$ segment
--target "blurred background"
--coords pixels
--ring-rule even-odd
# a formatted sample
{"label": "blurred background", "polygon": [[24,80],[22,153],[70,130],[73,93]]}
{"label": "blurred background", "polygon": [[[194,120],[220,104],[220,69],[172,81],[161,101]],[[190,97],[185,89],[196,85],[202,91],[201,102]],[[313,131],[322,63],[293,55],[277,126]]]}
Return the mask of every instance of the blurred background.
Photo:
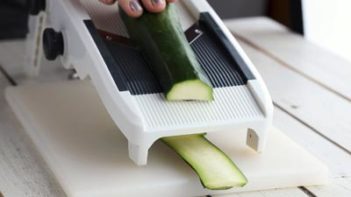
{"label": "blurred background", "polygon": [[[350,22],[351,18],[351,0],[320,0],[316,1],[306,0],[208,0],[223,19],[228,19],[248,17],[265,16],[272,18],[296,32],[305,36],[305,38],[343,57],[351,62],[351,28]],[[27,4],[32,0],[0,0],[0,39],[6,39],[23,38],[27,31]]]}
{"label": "blurred background", "polygon": [[25,36],[27,31],[27,13],[26,4],[27,0],[0,0],[0,39],[6,39],[21,38]]}

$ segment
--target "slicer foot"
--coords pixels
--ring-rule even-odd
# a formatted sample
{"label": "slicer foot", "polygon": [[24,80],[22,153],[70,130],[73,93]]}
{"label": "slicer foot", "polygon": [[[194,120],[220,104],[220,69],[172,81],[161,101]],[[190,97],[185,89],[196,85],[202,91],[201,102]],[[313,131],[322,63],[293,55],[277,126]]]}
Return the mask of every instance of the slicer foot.
{"label": "slicer foot", "polygon": [[247,136],[246,144],[253,149],[259,153],[262,152],[265,146],[266,142],[265,136],[263,132],[259,133],[256,130],[252,129],[248,129]]}
{"label": "slicer foot", "polygon": [[148,151],[149,147],[146,147],[138,145],[133,144],[129,142],[128,144],[129,152],[129,156],[136,164],[140,166],[142,165],[146,165],[147,163]]}

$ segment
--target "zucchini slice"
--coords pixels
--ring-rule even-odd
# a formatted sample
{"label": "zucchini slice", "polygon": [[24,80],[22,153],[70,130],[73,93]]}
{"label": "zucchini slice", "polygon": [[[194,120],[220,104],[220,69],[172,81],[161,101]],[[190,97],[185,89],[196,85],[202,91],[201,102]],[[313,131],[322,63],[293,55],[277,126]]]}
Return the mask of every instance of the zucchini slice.
{"label": "zucchini slice", "polygon": [[194,135],[189,135],[172,137],[168,137],[162,138],[162,141],[174,150],[183,158],[195,171],[198,175],[204,187],[211,190],[222,190],[229,189],[233,187],[240,187],[244,186],[247,182],[246,178],[229,157],[217,147],[205,138],[203,134],[196,134]]}
{"label": "zucchini slice", "polygon": [[130,18],[120,7],[120,15],[129,33],[130,37],[141,50],[148,61],[152,70],[162,87],[165,94],[166,99],[170,101],[188,100],[207,101],[213,100],[213,90],[198,61],[184,34],[177,16],[174,5],[169,4],[163,12],[157,14],[146,12],[139,18]]}

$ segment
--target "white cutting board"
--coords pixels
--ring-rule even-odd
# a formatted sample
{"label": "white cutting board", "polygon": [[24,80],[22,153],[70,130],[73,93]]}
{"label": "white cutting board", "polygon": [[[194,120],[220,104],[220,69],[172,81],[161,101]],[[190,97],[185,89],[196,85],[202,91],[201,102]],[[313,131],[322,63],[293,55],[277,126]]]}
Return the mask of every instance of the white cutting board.
{"label": "white cutting board", "polygon": [[93,87],[86,81],[74,81],[9,88],[6,93],[7,99],[19,119],[68,196],[77,197],[158,196],[176,197],[185,196],[196,196],[220,193],[228,193],[297,186],[326,184],[328,175],[328,170],[323,164],[292,141],[279,130],[271,128],[267,147],[263,154],[257,154],[245,145],[246,131],[237,131],[214,133],[208,135],[210,139],[228,154],[242,170],[250,182],[245,187],[223,191],[211,191],[203,189],[196,175],[188,165],[166,146],[159,141],[151,148],[147,166],[138,167],[129,159],[127,149],[127,141],[110,118],[99,99]]}

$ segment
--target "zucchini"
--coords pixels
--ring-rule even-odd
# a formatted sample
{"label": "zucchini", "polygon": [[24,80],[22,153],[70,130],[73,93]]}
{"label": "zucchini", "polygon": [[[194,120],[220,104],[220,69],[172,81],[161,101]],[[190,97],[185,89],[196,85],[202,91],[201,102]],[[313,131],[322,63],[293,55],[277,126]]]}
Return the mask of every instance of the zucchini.
{"label": "zucchini", "polygon": [[162,141],[177,152],[195,171],[198,175],[204,187],[211,190],[220,190],[229,189],[233,187],[240,187],[244,186],[247,182],[246,178],[237,167],[230,158],[217,147],[205,138],[203,134],[196,134],[194,135],[189,135],[172,137],[168,137],[162,138]]}
{"label": "zucchini", "polygon": [[121,17],[128,31],[130,37],[141,50],[148,61],[153,72],[161,85],[165,94],[166,99],[171,101],[188,100],[209,101],[213,100],[213,91],[208,79],[203,73],[202,69],[196,58],[196,57],[185,37],[178,18],[176,14],[174,5],[169,4],[163,12],[159,13],[150,13],[145,11],[141,17],[137,18],[131,18],[121,9],[119,9]]}

